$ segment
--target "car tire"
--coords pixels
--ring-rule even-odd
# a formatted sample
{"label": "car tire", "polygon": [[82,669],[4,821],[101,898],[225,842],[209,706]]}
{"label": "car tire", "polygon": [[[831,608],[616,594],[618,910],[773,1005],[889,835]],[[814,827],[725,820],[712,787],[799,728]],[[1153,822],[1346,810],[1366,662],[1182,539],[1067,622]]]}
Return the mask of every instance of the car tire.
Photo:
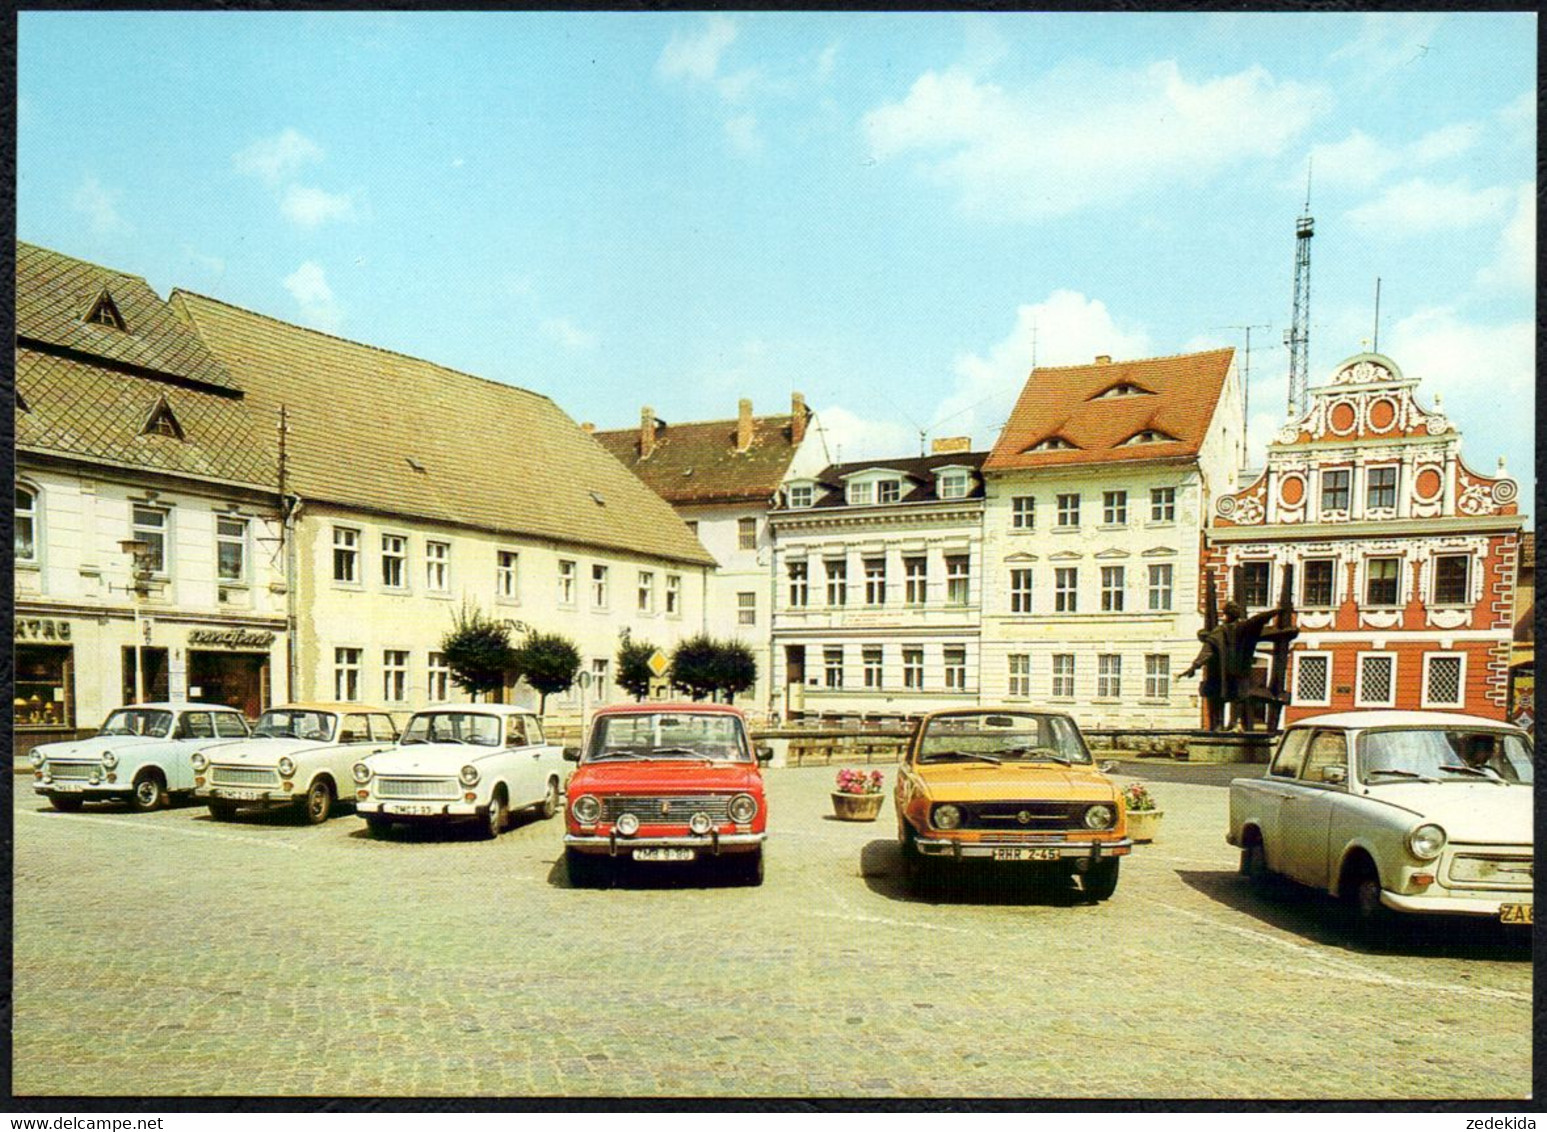
{"label": "car tire", "polygon": [[565,857],[568,880],[571,888],[587,888],[600,887],[604,880],[605,863],[596,857],[570,849],[566,849]]}
{"label": "car tire", "polygon": [[1265,892],[1271,887],[1273,875],[1267,864],[1264,844],[1259,840],[1242,848],[1240,854],[1239,872],[1258,892]]}
{"label": "car tire", "polygon": [[1372,865],[1365,861],[1340,887],[1340,892],[1346,904],[1348,917],[1354,929],[1368,941],[1378,941],[1387,937],[1393,926],[1393,914],[1380,900],[1382,890],[1378,873]]}
{"label": "car tire", "polygon": [[734,859],[736,878],[745,886],[754,887],[761,886],[764,879],[764,851],[760,848],[751,853],[743,854]]}
{"label": "car tire", "polygon": [[134,812],[143,813],[165,808],[169,803],[168,795],[160,771],[146,770],[136,778],[129,799],[131,808]]}
{"label": "car tire", "polygon": [[560,787],[557,779],[553,778],[548,781],[547,793],[542,801],[537,805],[537,813],[544,820],[552,818],[558,811],[560,804]]}
{"label": "car tire", "polygon": [[331,815],[335,801],[332,787],[326,778],[319,778],[311,786],[302,802],[302,814],[307,824],[316,825],[324,823]]}
{"label": "car tire", "polygon": [[234,820],[237,810],[235,805],[227,802],[209,801],[208,808],[211,816],[215,821],[226,822]]}
{"label": "car tire", "polygon": [[901,849],[904,877],[910,890],[920,896],[932,895],[938,886],[938,864],[925,856],[917,847],[915,833],[905,820],[901,825]]}
{"label": "car tire", "polygon": [[497,787],[485,812],[482,833],[485,839],[492,840],[497,838],[508,823],[509,811],[503,791]]}
{"label": "car tire", "polygon": [[84,798],[71,796],[51,795],[48,800],[53,809],[60,812],[71,813],[80,811],[84,803]]}
{"label": "car tire", "polygon": [[1114,894],[1118,883],[1120,860],[1115,858],[1093,862],[1082,876],[1081,884],[1087,902],[1095,903],[1107,900]]}
{"label": "car tire", "polygon": [[383,839],[389,834],[392,824],[390,820],[384,817],[373,815],[365,817],[368,836],[374,839]]}

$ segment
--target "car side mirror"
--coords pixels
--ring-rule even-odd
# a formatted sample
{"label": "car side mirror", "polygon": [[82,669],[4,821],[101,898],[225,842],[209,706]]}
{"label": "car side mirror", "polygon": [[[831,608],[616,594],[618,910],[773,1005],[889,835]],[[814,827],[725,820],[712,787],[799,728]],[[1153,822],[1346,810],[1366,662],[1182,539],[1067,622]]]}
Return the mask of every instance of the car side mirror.
{"label": "car side mirror", "polygon": [[580,750],[578,747],[565,747],[562,753],[564,761],[575,762],[579,762]]}
{"label": "car side mirror", "polygon": [[1116,761],[1108,759],[1100,762],[1098,768],[1102,773],[1107,774],[1115,773],[1120,769]]}
{"label": "car side mirror", "polygon": [[1321,778],[1324,783],[1335,784],[1344,784],[1347,780],[1347,768],[1341,765],[1330,765],[1322,768],[1321,773]]}
{"label": "car side mirror", "polygon": [[771,746],[760,746],[755,749],[755,753],[756,761],[761,764],[766,764],[772,761],[774,753]]}

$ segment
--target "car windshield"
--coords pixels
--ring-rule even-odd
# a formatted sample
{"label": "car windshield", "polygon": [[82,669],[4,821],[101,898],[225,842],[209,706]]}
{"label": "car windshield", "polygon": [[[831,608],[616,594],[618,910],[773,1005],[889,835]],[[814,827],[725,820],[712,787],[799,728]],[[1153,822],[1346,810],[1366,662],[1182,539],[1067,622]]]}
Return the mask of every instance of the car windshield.
{"label": "car windshield", "polygon": [[133,735],[164,738],[170,734],[173,716],[171,712],[160,710],[134,709],[121,709],[111,713],[100,729],[99,735]]}
{"label": "car windshield", "polygon": [[621,714],[599,717],[593,725],[586,761],[635,758],[692,759],[719,761],[752,761],[742,720],[737,716],[720,713],[662,712]]}
{"label": "car windshield", "polygon": [[1092,759],[1074,723],[1067,716],[1024,712],[966,712],[935,717],[926,721],[917,746],[917,762],[931,762],[956,760],[989,763],[1050,762],[1068,764],[1090,764]]}
{"label": "car windshield", "polygon": [[498,715],[465,711],[439,711],[414,714],[399,741],[404,745],[424,743],[459,743],[486,746],[499,746],[501,738],[501,721]]}
{"label": "car windshield", "polygon": [[322,741],[331,740],[338,717],[332,713],[308,710],[269,710],[261,716],[253,732],[255,738],[289,738]]}
{"label": "car windshield", "polygon": [[1480,779],[1527,784],[1534,783],[1533,765],[1528,747],[1522,736],[1503,731],[1459,728],[1409,728],[1365,732],[1357,746],[1360,777],[1369,784],[1387,784],[1416,778],[1449,782],[1476,781]]}

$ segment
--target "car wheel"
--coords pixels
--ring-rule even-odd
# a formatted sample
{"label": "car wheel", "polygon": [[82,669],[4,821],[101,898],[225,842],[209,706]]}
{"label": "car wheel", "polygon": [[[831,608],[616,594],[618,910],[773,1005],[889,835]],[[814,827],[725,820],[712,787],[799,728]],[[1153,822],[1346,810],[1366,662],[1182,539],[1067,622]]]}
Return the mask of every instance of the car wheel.
{"label": "car wheel", "polygon": [[1372,865],[1366,864],[1346,884],[1342,889],[1354,928],[1371,941],[1383,939],[1390,931],[1393,920],[1392,913],[1381,901],[1381,886],[1378,874]]}
{"label": "car wheel", "polygon": [[326,821],[332,812],[334,800],[332,787],[326,779],[319,779],[312,784],[303,802],[303,815],[307,823],[313,825],[321,824]]}
{"label": "car wheel", "polygon": [[209,801],[208,808],[212,818],[217,821],[227,822],[234,819],[238,808],[229,802]]}
{"label": "car wheel", "polygon": [[547,794],[538,807],[538,813],[542,819],[552,818],[558,811],[560,804],[560,787],[557,779],[550,779],[548,783]]}
{"label": "car wheel", "polygon": [[372,815],[365,817],[369,837],[377,839],[385,838],[388,834],[392,824],[390,820],[384,817]]}
{"label": "car wheel", "polygon": [[146,770],[135,780],[130,797],[130,804],[133,811],[143,813],[160,809],[167,805],[168,798],[164,783],[158,771]]}
{"label": "car wheel", "polygon": [[504,794],[501,790],[497,788],[486,811],[483,832],[485,839],[496,839],[504,829],[507,823],[509,814]]}
{"label": "car wheel", "polygon": [[1239,873],[1254,887],[1260,891],[1264,891],[1270,886],[1273,876],[1267,865],[1265,846],[1260,840],[1242,848],[1240,855]]}
{"label": "car wheel", "polygon": [[910,889],[918,895],[931,895],[937,887],[938,871],[937,863],[925,856],[917,847],[915,834],[911,826],[902,822],[901,851],[905,879]]}
{"label": "car wheel", "polygon": [[84,798],[69,796],[53,795],[48,798],[51,806],[57,811],[71,813],[80,811],[84,803]]}
{"label": "car wheel", "polygon": [[566,848],[565,860],[569,884],[573,888],[588,888],[600,886],[604,879],[604,871],[606,864],[597,857]]}
{"label": "car wheel", "polygon": [[737,879],[746,886],[759,886],[763,883],[764,875],[764,851],[760,848],[750,854],[742,854],[734,859]]}
{"label": "car wheel", "polygon": [[1087,901],[1092,903],[1104,901],[1112,896],[1118,884],[1120,859],[1112,859],[1093,862],[1089,868],[1082,876],[1082,886]]}

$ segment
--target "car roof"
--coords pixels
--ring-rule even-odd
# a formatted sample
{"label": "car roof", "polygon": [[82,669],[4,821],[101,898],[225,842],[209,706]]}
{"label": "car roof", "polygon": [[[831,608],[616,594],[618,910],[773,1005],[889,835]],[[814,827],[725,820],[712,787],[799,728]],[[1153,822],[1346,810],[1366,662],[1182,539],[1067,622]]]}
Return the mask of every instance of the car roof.
{"label": "car roof", "polygon": [[725,714],[739,717],[743,716],[742,711],[733,705],[704,702],[660,702],[648,701],[611,705],[607,705],[596,710],[595,716],[650,713],[693,714]]}
{"label": "car roof", "polygon": [[266,710],[283,711],[317,711],[337,713],[368,713],[391,714],[387,709],[377,706],[359,703],[319,702],[296,702],[274,705]]}
{"label": "car roof", "polygon": [[452,702],[448,701],[429,705],[416,709],[413,714],[418,714],[435,711],[458,711],[509,715],[536,716],[536,712],[529,708],[517,705],[461,702]]}
{"label": "car roof", "polygon": [[1483,728],[1516,731],[1520,730],[1507,722],[1452,712],[1379,709],[1375,710],[1338,712],[1298,720],[1289,726],[1296,728],[1317,726],[1357,729],[1400,727],[1452,727]]}
{"label": "car roof", "polygon": [[192,701],[179,702],[159,701],[134,704],[127,704],[112,710],[155,710],[166,711],[189,710],[234,712],[240,714],[239,710],[228,705],[196,702]]}

